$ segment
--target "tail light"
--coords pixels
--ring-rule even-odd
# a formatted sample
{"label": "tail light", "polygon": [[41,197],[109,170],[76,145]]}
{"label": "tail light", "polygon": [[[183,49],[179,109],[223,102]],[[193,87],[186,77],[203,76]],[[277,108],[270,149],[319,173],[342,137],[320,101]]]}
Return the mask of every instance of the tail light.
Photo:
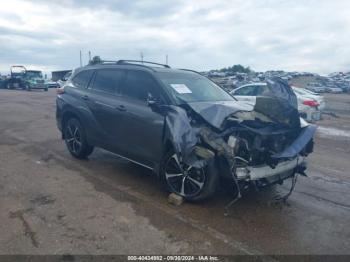
{"label": "tail light", "polygon": [[319,103],[317,101],[311,100],[306,100],[302,102],[304,103],[303,104],[311,107],[315,107],[319,106]]}
{"label": "tail light", "polygon": [[59,95],[63,94],[64,92],[64,87],[60,87],[56,89],[56,93]]}

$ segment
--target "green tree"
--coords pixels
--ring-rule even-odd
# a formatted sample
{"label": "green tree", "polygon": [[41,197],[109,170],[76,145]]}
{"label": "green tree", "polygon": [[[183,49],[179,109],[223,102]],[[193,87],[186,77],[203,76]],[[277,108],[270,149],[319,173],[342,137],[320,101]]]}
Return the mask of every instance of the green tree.
{"label": "green tree", "polygon": [[245,67],[239,64],[235,65],[231,66],[233,67],[223,68],[218,71],[223,72],[224,72],[228,74],[241,73],[250,73],[251,71],[252,70],[248,67]]}
{"label": "green tree", "polygon": [[101,56],[94,56],[90,62],[88,63],[91,65],[99,64],[102,63],[103,60],[99,57]]}

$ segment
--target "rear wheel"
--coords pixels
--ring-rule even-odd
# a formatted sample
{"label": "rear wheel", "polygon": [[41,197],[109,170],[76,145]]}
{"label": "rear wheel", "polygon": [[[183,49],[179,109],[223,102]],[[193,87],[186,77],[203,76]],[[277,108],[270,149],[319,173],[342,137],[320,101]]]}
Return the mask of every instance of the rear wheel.
{"label": "rear wheel", "polygon": [[85,131],[83,127],[79,121],[75,118],[70,118],[67,122],[64,129],[64,136],[67,148],[72,155],[77,158],[80,159],[86,158],[88,156],[93,152],[94,147],[89,145],[87,142]]}
{"label": "rear wheel", "polygon": [[176,154],[171,150],[165,157],[163,162],[163,166],[161,172],[161,178],[167,190],[182,196],[187,200],[192,201],[199,201],[210,198],[216,191],[218,184],[218,175],[214,160],[209,161],[206,167],[201,168],[197,168],[181,163],[180,162]]}

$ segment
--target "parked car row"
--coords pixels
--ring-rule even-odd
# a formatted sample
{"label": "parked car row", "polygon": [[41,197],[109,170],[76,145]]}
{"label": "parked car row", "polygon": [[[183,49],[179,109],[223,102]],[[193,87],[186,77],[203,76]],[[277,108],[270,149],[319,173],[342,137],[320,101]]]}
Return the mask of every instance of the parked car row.
{"label": "parked car row", "polygon": [[311,82],[313,83],[308,83],[306,89],[310,90],[311,91],[317,93],[326,93],[324,92],[333,93],[343,93],[345,89],[343,87],[343,89],[339,87],[332,86],[326,85],[325,86],[321,84]]}

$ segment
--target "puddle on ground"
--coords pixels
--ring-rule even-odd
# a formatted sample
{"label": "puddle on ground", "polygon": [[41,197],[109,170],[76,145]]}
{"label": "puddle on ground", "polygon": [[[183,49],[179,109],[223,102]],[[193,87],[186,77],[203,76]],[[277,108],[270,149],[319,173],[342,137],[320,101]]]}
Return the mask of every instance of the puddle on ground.
{"label": "puddle on ground", "polygon": [[320,136],[325,137],[332,137],[336,138],[340,137],[345,138],[349,138],[350,140],[350,131],[343,130],[334,128],[326,127],[324,127],[318,126],[317,131]]}

